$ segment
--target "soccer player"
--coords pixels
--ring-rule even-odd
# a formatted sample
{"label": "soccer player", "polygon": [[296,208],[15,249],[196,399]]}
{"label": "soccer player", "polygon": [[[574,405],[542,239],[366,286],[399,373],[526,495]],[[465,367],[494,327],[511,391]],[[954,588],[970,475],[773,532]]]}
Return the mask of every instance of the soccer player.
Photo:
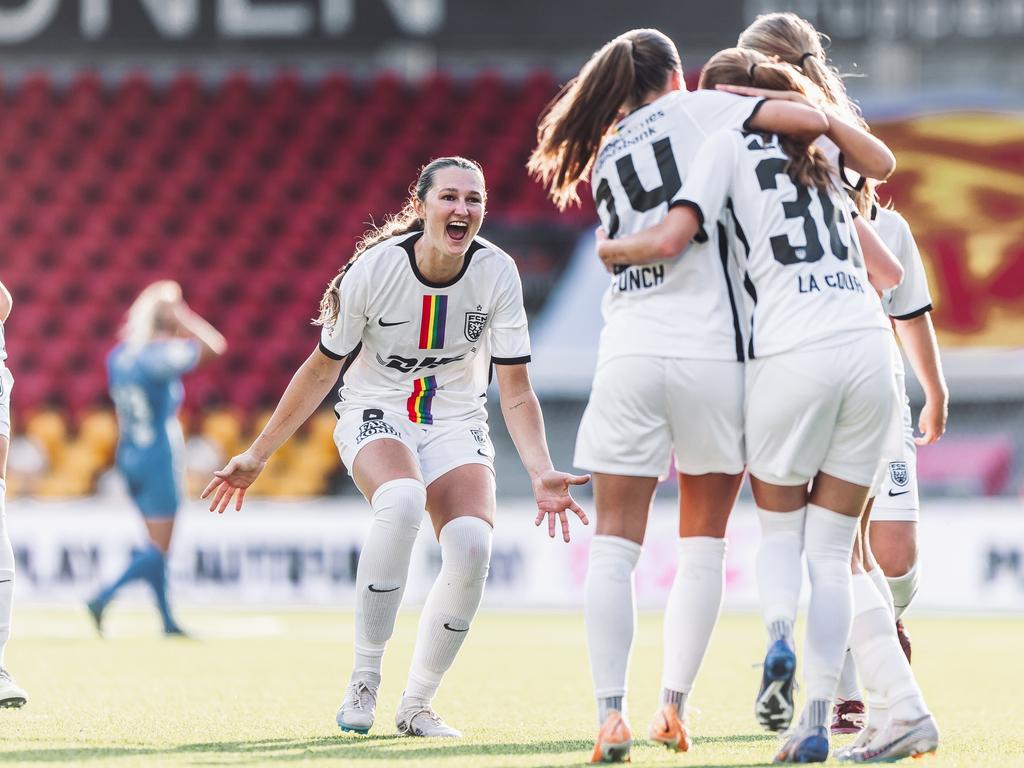
{"label": "soccer player", "polygon": [[495,365],[503,417],[531,480],[538,510],[537,525],[547,516],[550,536],[559,517],[565,542],[570,540],[566,509],[588,521],[568,490],[590,479],[555,471],[549,458],[541,410],[527,374],[530,348],[520,280],[513,258],[478,234],[484,215],[486,195],[483,171],[477,163],[460,157],[442,157],[423,167],[405,209],[363,237],[353,256],[326,290],[317,322],[322,328],[320,344],[296,373],[262,433],[244,453],[231,459],[202,493],[222,513],[237,492],[236,510],[271,454],[313,413],[344,371],[334,436],[343,461],[374,513],[356,571],[355,666],[336,719],[341,730],[366,733],[374,722],[382,659],[404,593],[413,545],[426,508],[441,548],[442,566],[423,608],[412,665],[396,718],[398,732],[409,736],[460,737],[434,710],[430,703],[466,637],[478,608],[488,572],[495,505],[493,455],[484,406],[491,365]]}
{"label": "soccer player", "polygon": [[10,315],[13,303],[11,296],[4,284],[0,281],[0,708],[21,707],[28,701],[28,694],[17,685],[4,666],[4,652],[10,636],[13,604],[15,569],[15,558],[6,527],[5,509],[6,469],[11,427],[10,416],[10,400],[14,380],[5,363],[7,357],[4,333],[4,324]]}
{"label": "soccer player", "polygon": [[[827,723],[852,622],[850,559],[858,522],[891,426],[893,372],[885,321],[862,258],[847,198],[832,181],[832,167],[823,151],[795,138],[733,130],[715,132],[701,147],[679,196],[681,205],[668,216],[686,223],[683,237],[729,223],[740,246],[745,301],[749,314],[744,421],[748,466],[763,533],[757,568],[763,615],[771,640],[757,712],[761,723],[775,730],[792,715],[781,711],[790,699],[776,695],[781,683],[791,686],[795,661],[793,631],[802,576],[802,552],[806,554],[811,585],[806,654],[807,701],[800,721],[775,758],[780,762],[824,762],[829,754]],[[717,53],[702,70],[701,87],[728,83],[799,92],[807,86],[794,69],[750,50],[732,49]],[[607,263],[634,263],[661,235],[656,227],[632,238],[602,241],[600,256]],[[902,270],[889,253],[890,262],[870,278],[881,287],[891,287],[902,279]]]}
{"label": "soccer player", "polygon": [[[665,613],[662,703],[649,728],[651,738],[677,751],[689,748],[684,711],[719,612],[723,595],[726,523],[740,485],[744,466],[742,420],[744,345],[736,291],[717,227],[709,227],[706,238],[679,255],[688,241],[660,251],[654,264],[617,266],[604,302],[604,325],[593,389],[577,438],[575,465],[594,472],[597,531],[591,546],[585,597],[585,621],[600,729],[592,759],[601,762],[627,759],[632,739],[624,708],[635,611],[632,576],[641,551],[650,507],[660,475],[664,474],[674,449],[680,489],[679,561]],[[658,30],[640,29],[625,33],[601,48],[543,114],[529,168],[561,209],[578,199],[575,188],[588,174],[604,229],[611,238],[631,234],[664,220],[668,211],[683,203],[679,194],[703,138],[719,127],[775,131],[814,139],[830,124],[816,108],[794,103],[732,98],[710,90],[686,92],[678,53],[672,42]],[[865,173],[887,173],[892,154],[873,139],[847,148],[848,131],[835,137],[849,150],[852,164]]]}
{"label": "soccer player", "polygon": [[167,557],[180,498],[184,467],[184,442],[177,414],[184,395],[181,377],[198,366],[221,355],[226,349],[226,340],[215,328],[189,308],[176,281],[162,280],[145,287],[130,308],[119,341],[106,358],[109,389],[117,414],[120,432],[115,463],[126,482],[131,497],[143,517],[149,540],[145,548],[134,555],[124,572],[86,604],[101,635],[104,611],[121,587],[139,578],[152,588],[166,636],[180,636],[184,633],[172,615],[167,594]]}

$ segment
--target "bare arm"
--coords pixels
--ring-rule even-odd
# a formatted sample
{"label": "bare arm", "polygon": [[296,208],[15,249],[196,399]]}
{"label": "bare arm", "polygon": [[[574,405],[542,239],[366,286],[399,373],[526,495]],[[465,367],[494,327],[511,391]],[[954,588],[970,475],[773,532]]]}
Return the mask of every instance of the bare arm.
{"label": "bare arm", "polygon": [[0,281],[0,323],[5,322],[9,316],[13,305],[13,301],[11,295],[5,285]]}
{"label": "bare arm", "polygon": [[603,230],[599,231],[597,249],[598,255],[609,271],[616,265],[632,265],[645,264],[672,258],[682,252],[700,229],[700,220],[696,212],[689,206],[677,205],[669,210],[665,218],[658,224],[634,234],[614,239],[607,239],[603,234]]}
{"label": "bare arm", "polygon": [[569,526],[565,511],[571,508],[585,525],[589,522],[586,514],[570,496],[569,486],[589,483],[590,475],[578,476],[556,471],[553,467],[548,450],[542,412],[530,381],[527,365],[496,365],[502,413],[509,432],[530,478],[538,508],[537,525],[547,516],[550,537],[555,535],[555,515],[560,518],[564,542],[570,541]]}
{"label": "bare arm", "polygon": [[830,119],[820,110],[806,103],[780,99],[768,99],[749,122],[749,126],[756,131],[786,135],[810,143],[829,130]]}
{"label": "bare arm", "polygon": [[857,216],[854,223],[862,248],[865,260],[865,265],[871,285],[879,291],[887,290],[895,287],[903,281],[904,275],[903,267],[872,226],[867,222],[863,216]]}
{"label": "bare arm", "polygon": [[227,348],[226,339],[207,321],[195,312],[183,301],[174,306],[174,316],[178,323],[181,330],[188,336],[194,339],[200,345],[200,364],[224,354]]}
{"label": "bare arm", "polygon": [[214,477],[200,496],[205,499],[213,493],[210,509],[224,512],[237,490],[235,510],[241,509],[246,489],[255,481],[270,457],[312,414],[328,394],[340,375],[345,360],[334,360],[316,349],[296,371],[269,420],[259,435],[245,452],[232,458],[224,468],[214,473]]}
{"label": "bare arm", "polygon": [[894,324],[897,335],[923,388],[925,395],[925,403],[920,414],[918,427],[923,436],[914,440],[919,445],[931,444],[938,440],[945,431],[948,414],[948,391],[942,369],[939,350],[930,313],[926,312],[908,320],[895,320]]}

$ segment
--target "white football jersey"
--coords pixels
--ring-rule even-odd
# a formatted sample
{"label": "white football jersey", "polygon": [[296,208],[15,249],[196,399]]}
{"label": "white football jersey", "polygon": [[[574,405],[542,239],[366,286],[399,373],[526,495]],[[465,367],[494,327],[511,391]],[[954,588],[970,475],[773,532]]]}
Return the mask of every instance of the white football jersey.
{"label": "white football jersey", "polygon": [[690,202],[701,213],[704,229],[713,229],[726,216],[739,244],[735,250],[743,274],[744,298],[749,318],[748,358],[760,357],[832,343],[833,338],[848,331],[889,328],[876,292],[868,281],[859,242],[852,224],[852,210],[846,194],[831,186],[827,191],[796,185],[786,172],[787,158],[776,137],[725,129],[711,136],[702,147],[679,197]]}
{"label": "white football jersey", "polygon": [[[604,326],[599,347],[599,361],[625,355],[643,355],[714,360],[743,360],[743,342],[739,324],[737,288],[730,279],[727,253],[714,230],[707,241],[693,243],[673,259],[640,266],[617,268],[603,301]],[[673,205],[679,204],[679,194],[702,141],[720,127],[744,127],[764,102],[708,89],[693,92],[674,91],[626,116],[602,146],[594,166],[591,183],[602,226],[610,237],[630,235],[660,223]]]}
{"label": "white football jersey", "polygon": [[876,207],[872,212],[872,223],[884,243],[896,257],[904,269],[904,279],[898,286],[883,292],[882,299],[883,308],[890,317],[897,320],[908,320],[932,310],[932,303],[924,265],[919,250],[906,220],[894,210]]}
{"label": "white football jersey", "polygon": [[352,404],[404,412],[413,423],[430,424],[437,420],[485,420],[484,404],[491,364],[518,364],[530,361],[530,348],[520,278],[511,256],[478,236],[471,245],[460,273],[445,283],[432,283],[418,271],[413,245],[422,235],[421,231],[385,240],[364,252],[347,271],[339,285],[340,313],[336,324],[322,329],[320,349],[335,360],[350,355],[341,390],[338,412]]}

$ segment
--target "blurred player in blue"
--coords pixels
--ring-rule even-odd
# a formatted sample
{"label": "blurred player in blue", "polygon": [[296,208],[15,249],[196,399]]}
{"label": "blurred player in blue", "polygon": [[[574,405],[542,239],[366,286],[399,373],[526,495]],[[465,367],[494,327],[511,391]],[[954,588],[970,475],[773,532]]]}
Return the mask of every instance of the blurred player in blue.
{"label": "blurred player in blue", "polygon": [[107,362],[109,388],[119,423],[119,442],[115,461],[145,522],[150,541],[143,550],[136,552],[123,574],[88,603],[88,608],[101,634],[104,611],[120,588],[139,578],[152,586],[166,635],[184,635],[171,613],[167,596],[167,557],[182,487],[184,441],[177,415],[184,393],[181,377],[201,364],[224,353],[227,345],[223,336],[185,304],[179,284],[166,280],[154,283],[143,290],[130,309],[118,343],[109,354]]}

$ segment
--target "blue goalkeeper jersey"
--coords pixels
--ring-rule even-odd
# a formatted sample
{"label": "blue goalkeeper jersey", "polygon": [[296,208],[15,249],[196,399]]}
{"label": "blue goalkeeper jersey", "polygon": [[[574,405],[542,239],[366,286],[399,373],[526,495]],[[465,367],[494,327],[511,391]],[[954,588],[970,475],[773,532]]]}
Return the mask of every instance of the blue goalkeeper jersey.
{"label": "blue goalkeeper jersey", "polygon": [[199,361],[200,350],[197,341],[180,339],[153,340],[141,346],[120,343],[108,354],[107,367],[110,394],[116,409],[119,426],[119,439],[116,462],[120,468],[133,474],[150,472],[157,474],[176,471],[183,451],[183,436],[177,416],[184,394],[181,377],[196,367]]}

